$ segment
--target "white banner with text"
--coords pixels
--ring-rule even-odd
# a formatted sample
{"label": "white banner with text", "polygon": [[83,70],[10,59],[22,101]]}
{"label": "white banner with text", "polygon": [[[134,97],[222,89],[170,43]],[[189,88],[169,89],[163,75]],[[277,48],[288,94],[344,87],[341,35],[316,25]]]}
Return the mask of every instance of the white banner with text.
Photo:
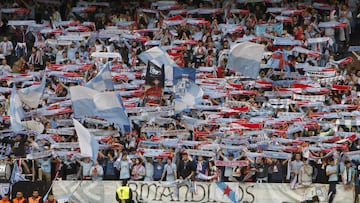
{"label": "white banner with text", "polygon": [[[313,196],[317,195],[321,202],[328,202],[328,185],[322,184],[313,184],[308,187],[299,187],[291,191],[289,184],[261,183],[248,183],[228,182],[220,184],[207,182],[199,182],[191,183],[182,181],[170,182],[146,182],[140,181],[138,182],[129,182],[129,185],[132,189],[135,202],[144,202],[148,203],[165,202],[219,202],[230,203],[235,199],[241,202],[247,201],[257,203],[267,202],[268,203],[291,202],[300,202],[306,200],[310,200]],[[53,192],[59,203],[69,200],[76,202],[87,202],[92,203],[99,202],[116,203],[115,196],[116,188],[121,185],[121,181],[56,181],[53,188]],[[354,190],[344,190],[343,185],[337,184],[337,193],[334,202],[343,203],[354,203]]]}

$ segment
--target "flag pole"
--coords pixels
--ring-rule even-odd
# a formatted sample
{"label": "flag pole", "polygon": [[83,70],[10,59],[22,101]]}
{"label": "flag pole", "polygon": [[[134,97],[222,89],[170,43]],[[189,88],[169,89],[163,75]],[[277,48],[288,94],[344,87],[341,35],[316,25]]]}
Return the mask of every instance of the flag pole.
{"label": "flag pole", "polygon": [[54,185],[56,180],[59,173],[59,171],[57,171],[54,178],[50,187],[46,193],[43,198],[44,203],[45,202],[48,196]]}

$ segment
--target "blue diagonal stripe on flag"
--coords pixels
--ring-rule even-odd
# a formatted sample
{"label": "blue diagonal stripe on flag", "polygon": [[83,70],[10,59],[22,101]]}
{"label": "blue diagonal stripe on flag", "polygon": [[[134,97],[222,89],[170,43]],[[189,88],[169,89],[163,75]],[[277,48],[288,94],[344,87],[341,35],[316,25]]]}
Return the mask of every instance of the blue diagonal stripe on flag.
{"label": "blue diagonal stripe on flag", "polygon": [[75,117],[82,117],[87,116],[91,117],[96,115],[95,114],[94,110],[96,109],[95,105],[93,101],[93,95],[97,94],[98,92],[92,89],[80,86],[70,87],[70,92],[73,110]]}
{"label": "blue diagonal stripe on flag", "polygon": [[223,194],[227,193],[227,195],[232,202],[235,203],[240,203],[240,201],[236,196],[235,192],[232,190],[230,188],[225,182],[217,182],[216,184],[221,190],[222,191],[225,193]]}
{"label": "blue diagonal stripe on flag", "polygon": [[117,127],[124,131],[130,131],[130,122],[125,112],[123,103],[119,95],[115,92],[99,92],[86,87],[79,86],[75,86],[70,88],[70,92],[73,109],[76,118],[79,118],[87,116],[90,117],[96,116],[102,118],[106,120],[111,124],[113,124]]}
{"label": "blue diagonal stripe on flag", "polygon": [[18,94],[17,93],[16,87],[14,83],[10,99],[10,117],[11,129],[15,131],[20,131],[24,129],[23,124],[22,126],[21,121],[24,117],[24,111],[22,105],[22,103]]}
{"label": "blue diagonal stripe on flag", "polygon": [[111,62],[108,62],[99,72],[95,77],[88,82],[85,86],[86,87],[96,90],[101,92],[107,90],[114,90],[114,85],[112,80],[112,76],[110,70],[110,66]]}

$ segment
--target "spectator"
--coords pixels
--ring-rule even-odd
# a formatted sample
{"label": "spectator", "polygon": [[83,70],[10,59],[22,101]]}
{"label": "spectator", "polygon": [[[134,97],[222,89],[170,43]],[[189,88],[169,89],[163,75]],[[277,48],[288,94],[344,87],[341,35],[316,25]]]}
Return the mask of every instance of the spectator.
{"label": "spectator", "polygon": [[16,191],[16,195],[14,199],[12,199],[12,202],[15,203],[28,203],[28,202],[24,196],[22,192],[18,191],[17,193]]}
{"label": "spectator", "polygon": [[52,181],[51,174],[51,163],[52,159],[48,157],[44,157],[46,158],[40,159],[38,160],[39,166],[38,174],[39,174],[38,180],[41,181],[42,181],[44,178],[46,182],[50,182]]}
{"label": "spectator", "polygon": [[219,173],[219,171],[215,164],[213,160],[210,160],[209,163],[208,172],[208,176],[213,177],[209,180],[212,181],[218,181],[220,176]]}
{"label": "spectator", "polygon": [[94,181],[98,181],[103,179],[103,175],[104,175],[103,169],[101,165],[98,164],[100,163],[96,160],[94,163],[94,165],[90,168],[90,172],[89,176],[90,175],[92,180]]}
{"label": "spectator", "polygon": [[81,176],[83,180],[90,180],[91,178],[90,174],[91,170],[92,165],[93,167],[93,163],[90,158],[91,157],[84,157],[82,162],[80,159],[76,159],[76,161],[80,164],[81,168]]}
{"label": "spectator", "polygon": [[176,170],[176,166],[173,162],[171,157],[167,158],[166,163],[164,166],[162,175],[160,181],[163,181],[165,177],[166,179],[166,181],[171,182],[171,181],[175,181],[177,178],[179,173],[177,169]]}
{"label": "spectator", "polygon": [[269,166],[266,162],[266,159],[264,158],[258,158],[256,161],[255,167],[256,169],[256,182],[268,182],[268,172]]}
{"label": "spectator", "polygon": [[328,191],[329,198],[329,202],[332,203],[334,198],[336,194],[336,185],[338,182],[338,166],[333,157],[328,160],[328,164],[326,168],[326,174],[329,178],[328,177],[329,185],[329,193]]}
{"label": "spectator", "polygon": [[136,158],[135,160],[135,164],[132,168],[131,172],[132,178],[132,180],[137,181],[143,181],[146,174],[146,171],[141,158]]}
{"label": "spectator", "polygon": [[2,75],[6,74],[10,72],[11,72],[11,68],[8,64],[6,59],[2,59],[1,62],[0,68],[1,74]]}
{"label": "spectator", "polygon": [[1,198],[0,203],[11,203],[11,201],[8,194],[4,194],[2,197],[2,200]]}
{"label": "spectator", "polygon": [[299,184],[300,184],[304,186],[310,186],[312,182],[313,176],[313,167],[310,165],[309,164],[307,159],[305,158],[303,158],[303,165],[300,167],[298,176],[299,182],[298,180]]}
{"label": "spectator", "polygon": [[128,180],[124,180],[123,182],[122,180],[122,186],[118,188],[117,187],[116,194],[116,200],[121,203],[133,203],[132,198],[132,191],[130,187],[128,186],[127,181]]}
{"label": "spectator", "polygon": [[303,164],[303,162],[301,160],[301,154],[297,153],[295,155],[295,160],[292,161],[290,167],[291,165],[291,180],[296,179],[298,180],[298,176],[299,172],[300,169]]}
{"label": "spectator", "polygon": [[344,185],[344,189],[347,190],[349,189],[352,190],[354,185],[355,171],[351,166],[351,162],[348,160],[344,161],[345,167],[341,176],[343,185]]}
{"label": "spectator", "polygon": [[0,52],[5,58],[5,59],[9,60],[10,56],[11,56],[12,52],[14,49],[12,42],[7,39],[9,38],[5,36],[4,38],[3,36],[3,40],[0,43]]}
{"label": "spectator", "polygon": [[326,174],[326,168],[327,164],[325,159],[321,159],[319,164],[317,164],[315,165],[316,177],[315,181],[316,183],[320,183],[324,184],[328,183],[328,178]]}
{"label": "spectator", "polygon": [[193,163],[189,159],[187,152],[183,152],[182,155],[182,160],[180,160],[180,162],[178,166],[177,173],[177,174],[180,179],[189,180],[193,180],[194,176],[195,178],[196,169]]}
{"label": "spectator", "polygon": [[107,156],[102,156],[104,157],[103,164],[104,176],[104,180],[117,180],[119,176],[118,175],[117,171],[114,165],[115,161],[116,161],[114,152],[113,150],[109,150],[107,154]]}
{"label": "spectator", "polygon": [[123,152],[119,158],[118,158],[114,164],[114,165],[119,172],[120,170],[120,180],[129,180],[130,178],[130,166],[131,166],[130,162],[127,157],[127,153]]}
{"label": "spectator", "polygon": [[154,167],[154,181],[158,181],[161,180],[164,169],[164,165],[163,161],[161,157],[156,157],[156,162],[153,163]]}
{"label": "spectator", "polygon": [[269,182],[272,183],[282,183],[284,179],[284,164],[288,161],[286,160],[282,161],[277,159],[271,159],[269,169],[269,174],[270,178]]}
{"label": "spectator", "polygon": [[39,197],[39,191],[37,190],[33,190],[32,195],[32,196],[28,198],[28,202],[30,203],[34,202],[35,203],[43,203],[43,199],[40,195]]}
{"label": "spectator", "polygon": [[208,170],[208,164],[206,160],[205,160],[203,156],[198,156],[197,159],[197,161],[194,160],[194,164],[196,167],[196,174],[200,174],[198,173],[205,175],[207,170]]}
{"label": "spectator", "polygon": [[75,180],[79,179],[77,177],[78,166],[74,160],[72,159],[72,155],[67,155],[65,159],[62,163],[62,166],[60,170],[60,175],[63,181],[64,180]]}
{"label": "spectator", "polygon": [[144,181],[153,181],[154,179],[154,165],[152,157],[145,157],[145,172],[146,170]]}
{"label": "spectator", "polygon": [[59,202],[55,199],[53,194],[49,194],[47,200],[46,199],[45,203],[57,203]]}

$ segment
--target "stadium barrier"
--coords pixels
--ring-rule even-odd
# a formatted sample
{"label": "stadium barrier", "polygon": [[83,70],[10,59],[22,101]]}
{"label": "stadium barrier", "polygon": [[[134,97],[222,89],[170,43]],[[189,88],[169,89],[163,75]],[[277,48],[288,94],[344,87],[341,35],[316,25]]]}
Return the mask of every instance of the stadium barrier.
{"label": "stadium barrier", "polygon": [[[189,184],[182,184],[175,186],[175,184],[164,182],[140,182],[129,182],[129,186],[133,189],[133,199],[139,202],[145,203],[166,202],[198,202],[202,203],[207,202],[231,202],[231,192],[235,193],[235,197],[242,202],[246,201],[255,203],[260,202],[274,203],[285,202],[300,202],[306,200],[310,200],[314,195],[318,196],[321,202],[328,202],[328,185],[324,184],[313,184],[308,187],[298,187],[297,189],[291,190],[288,184],[262,183],[244,183],[226,182],[226,188],[220,189],[219,185],[215,183],[203,182],[195,182],[195,192],[190,192]],[[74,202],[82,202],[97,203],[101,202],[112,203],[116,203],[115,194],[116,188],[120,186],[121,181],[56,181],[53,187],[53,193],[60,203],[69,198]],[[337,184],[337,193],[334,202],[349,203],[354,203],[354,190],[344,190],[343,185]]]}

